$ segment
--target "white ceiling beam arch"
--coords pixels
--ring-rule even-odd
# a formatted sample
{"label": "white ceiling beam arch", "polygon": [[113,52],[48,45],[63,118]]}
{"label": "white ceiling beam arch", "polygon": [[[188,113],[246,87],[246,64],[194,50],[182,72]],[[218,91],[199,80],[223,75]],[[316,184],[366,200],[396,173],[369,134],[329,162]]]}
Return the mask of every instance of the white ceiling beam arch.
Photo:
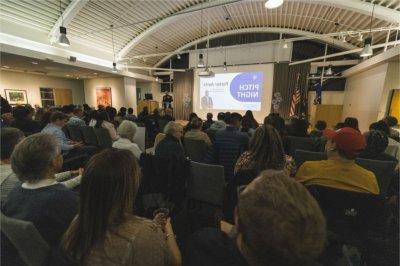
{"label": "white ceiling beam arch", "polygon": [[[327,37],[322,34],[317,34],[312,32],[300,30],[284,28],[280,28],[272,27],[268,28],[262,27],[258,27],[256,28],[244,28],[225,31],[213,34],[210,34],[209,38],[212,39],[218,38],[230,35],[242,34],[247,33],[281,33],[294,35],[305,36],[313,36],[313,39],[328,43],[328,44],[332,44],[334,39],[330,37]],[[189,48],[190,47],[195,45],[199,43],[207,41],[207,36],[203,37],[188,43],[180,47],[166,56],[162,58],[159,62],[154,65],[154,67],[158,67],[170,58],[176,54]],[[348,43],[344,43],[335,39],[334,45],[338,47],[343,49],[348,50],[356,49],[357,47]]]}
{"label": "white ceiling beam arch", "polygon": [[[235,0],[220,0],[196,5],[181,11],[158,22],[152,25],[130,41],[127,45],[118,52],[117,58],[123,58],[143,40],[157,31],[167,24],[175,22],[185,15],[190,15],[187,13],[198,11],[202,9],[231,4],[241,1]],[[365,2],[358,0],[334,0],[336,1],[328,0],[285,0],[288,2],[306,2],[324,5],[349,10],[363,14],[370,15],[372,11],[373,4],[369,2]],[[390,8],[385,7],[375,4],[374,17],[390,22],[400,24],[400,12]]]}
{"label": "white ceiling beam arch", "polygon": [[59,28],[62,24],[66,27],[86,4],[90,0],[72,0],[72,1],[64,11],[52,28],[48,35],[48,39],[49,38],[51,42],[54,42],[57,38],[59,34]]}

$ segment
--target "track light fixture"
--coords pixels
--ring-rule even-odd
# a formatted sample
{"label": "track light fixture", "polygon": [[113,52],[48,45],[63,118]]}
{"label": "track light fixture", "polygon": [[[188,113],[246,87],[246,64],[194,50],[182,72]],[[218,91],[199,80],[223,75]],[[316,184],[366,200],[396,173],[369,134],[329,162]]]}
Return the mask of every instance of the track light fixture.
{"label": "track light fixture", "polygon": [[223,66],[224,71],[227,71],[227,62],[225,62],[224,61]]}
{"label": "track light fixture", "polygon": [[360,57],[367,57],[373,55],[373,50],[371,46],[372,40],[372,39],[373,38],[369,37],[365,39],[364,43],[364,47],[360,54]]}
{"label": "track light fixture", "polygon": [[356,39],[360,42],[364,41],[363,40],[363,35],[360,33],[359,32],[358,39]]}
{"label": "track light fixture", "polygon": [[346,36],[344,33],[342,36],[341,34],[341,38],[340,36],[342,42],[344,43],[348,42],[346,40]]}
{"label": "track light fixture", "polygon": [[159,82],[159,77],[157,76],[155,80],[157,82]]}
{"label": "track light fixture", "polygon": [[203,54],[201,53],[199,54],[199,58],[198,62],[197,67],[202,68],[205,66],[204,59],[203,58]]}
{"label": "track light fixture", "polygon": [[179,60],[181,59],[181,55],[179,53],[177,56],[178,61]]}
{"label": "track light fixture", "polygon": [[61,0],[60,1],[60,11],[61,21],[61,25],[59,29],[60,31],[60,35],[58,41],[58,43],[59,45],[67,47],[70,46],[70,42],[66,35],[67,34],[67,30],[65,26],[64,28],[63,21],[63,17],[61,7]]}
{"label": "track light fixture", "polygon": [[112,72],[114,72],[114,73],[118,71],[116,65],[116,64],[114,61],[113,64]]}
{"label": "track light fixture", "polygon": [[267,0],[265,3],[265,7],[268,9],[273,9],[277,8],[283,4],[283,0]]}
{"label": "track light fixture", "polygon": [[283,43],[283,48],[286,49],[288,48],[288,45],[286,41]]}
{"label": "track light fixture", "polygon": [[329,66],[326,72],[325,73],[326,76],[331,76],[333,73],[332,69],[332,65],[329,65]]}

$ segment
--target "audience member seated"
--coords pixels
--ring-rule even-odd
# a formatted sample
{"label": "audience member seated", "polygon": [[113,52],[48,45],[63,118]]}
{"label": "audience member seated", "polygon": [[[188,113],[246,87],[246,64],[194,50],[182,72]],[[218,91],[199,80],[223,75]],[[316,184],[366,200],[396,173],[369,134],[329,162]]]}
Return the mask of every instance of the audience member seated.
{"label": "audience member seated", "polygon": [[399,147],[400,147],[399,143],[390,137],[390,129],[388,125],[382,120],[380,120],[380,121],[372,123],[369,128],[369,130],[377,130],[383,132],[388,138],[388,146],[385,151],[385,153],[397,158],[399,161],[400,159],[400,154]]}
{"label": "audience member seated", "polygon": [[155,152],[155,150],[156,148],[159,143],[164,139],[166,135],[165,134],[160,132],[161,133],[159,133],[156,135],[153,148]]}
{"label": "audience member seated", "polygon": [[67,124],[70,125],[80,126],[84,126],[86,125],[84,120],[82,119],[83,115],[83,113],[82,109],[78,108],[75,108],[73,111],[72,115],[68,121]]}
{"label": "audience member seated", "polygon": [[110,119],[108,115],[108,112],[104,111],[99,111],[96,118],[96,123],[95,127],[98,128],[102,127],[103,128],[107,129],[112,140],[114,141],[118,140],[119,137],[116,131],[114,124],[110,122]]}
{"label": "audience member seated", "polygon": [[211,113],[207,113],[206,121],[203,124],[203,129],[202,127],[203,131],[204,131],[208,130],[213,123],[214,123],[213,118],[213,114]]}
{"label": "audience member seated", "polygon": [[344,123],[345,127],[349,127],[354,129],[360,132],[359,127],[358,119],[353,117],[347,117],[346,119],[345,117]]}
{"label": "audience member seated", "polygon": [[384,118],[384,120],[389,127],[390,129],[390,133],[389,137],[399,142],[400,140],[399,131],[398,131],[392,128],[398,125],[398,121],[396,117],[390,116],[388,116]]}
{"label": "audience member seated", "polygon": [[365,133],[364,135],[366,139],[366,147],[364,150],[358,157],[361,158],[373,160],[388,161],[394,161],[398,162],[398,160],[394,157],[390,155],[385,153],[385,151],[388,146],[388,139],[387,135],[383,132],[378,130],[372,130],[370,131]]}
{"label": "audience member seated", "polygon": [[256,129],[254,136],[250,139],[249,150],[244,152],[239,158],[235,166],[234,173],[236,174],[240,171],[250,170],[256,175],[257,175],[264,170],[272,169],[277,170],[285,170],[288,175],[295,175],[296,169],[293,159],[284,153],[283,145],[278,132],[276,129],[269,125],[265,125]]}
{"label": "audience member seated", "polygon": [[127,109],[125,107],[121,107],[116,117],[115,118],[115,119],[119,124],[123,122],[122,121],[126,119],[126,115]]}
{"label": "audience member seated", "polygon": [[318,120],[315,125],[315,129],[311,131],[309,136],[313,138],[319,138],[323,136],[323,132],[326,128],[327,126],[326,122],[322,120]]}
{"label": "audience member seated", "polygon": [[251,135],[253,134],[255,130],[259,127],[259,124],[255,119],[253,115],[252,111],[248,110],[245,114],[242,119],[241,128],[241,132],[245,132],[250,134]]}
{"label": "audience member seated", "polygon": [[58,111],[51,113],[50,122],[42,131],[42,133],[46,133],[54,136],[61,148],[62,156],[63,154],[64,159],[71,158],[76,156],[83,155],[90,156],[97,152],[97,148],[90,146],[84,146],[83,143],[79,142],[72,141],[68,139],[62,129],[66,124],[70,116]]}
{"label": "audience member seated", "polygon": [[14,120],[10,124],[11,127],[17,128],[24,132],[25,136],[27,136],[36,133],[40,131],[40,125],[37,121],[33,121],[27,108],[23,106],[15,106],[13,110],[13,114]]}
{"label": "audience member seated", "polygon": [[195,113],[193,112],[189,114],[189,118],[188,120],[189,122],[185,125],[183,129],[184,133],[185,136],[186,132],[190,131],[192,129],[192,125],[191,121],[195,118],[198,118],[198,115]]}
{"label": "audience member seated", "polygon": [[92,108],[87,104],[85,103],[81,106],[83,106],[84,117],[88,116],[89,114],[92,110]]}
{"label": "audience member seated", "polygon": [[126,119],[132,121],[132,122],[136,121],[137,118],[136,117],[133,113],[134,112],[133,108],[128,108],[127,112]]}
{"label": "audience member seated", "polygon": [[338,130],[345,127],[347,126],[342,122],[339,122],[334,126],[334,130]]}
{"label": "audience member seated", "polygon": [[42,108],[38,106],[35,109],[34,120],[38,122],[40,122],[45,112],[45,108]]}
{"label": "audience member seated", "polygon": [[166,108],[165,111],[165,115],[163,116],[163,120],[164,119],[168,121],[175,121],[175,118],[173,116],[173,110],[170,108]]}
{"label": "audience member seated", "polygon": [[70,105],[66,105],[62,106],[61,111],[62,112],[67,115],[70,116],[72,115],[73,111],[75,108],[76,107],[72,104],[68,104]]}
{"label": "audience member seated", "polygon": [[224,166],[224,170],[226,181],[228,181],[233,178],[234,172],[234,167],[239,157],[242,153],[248,149],[248,145],[249,139],[247,134],[239,131],[240,123],[241,116],[235,112],[231,114],[225,114],[225,121],[227,125],[225,130],[221,130],[216,132],[215,136],[215,140],[213,144],[213,158],[209,158],[209,161],[216,163],[220,165]]}
{"label": "audience member seated", "polygon": [[221,112],[217,114],[217,121],[216,121],[212,124],[211,125],[209,129],[210,130],[212,131],[225,130],[226,126],[225,119],[225,113]]}
{"label": "audience member seated", "polygon": [[109,122],[113,124],[116,129],[119,125],[119,122],[115,120],[116,114],[117,116],[117,112],[116,108],[109,106],[108,105],[105,109],[106,113],[107,112],[109,120]]}
{"label": "audience member seated", "polygon": [[364,150],[365,146],[365,138],[360,132],[352,128],[346,127],[336,131],[326,129],[324,133],[328,140],[326,144],[326,149],[328,160],[316,161],[308,161],[302,164],[295,176],[296,180],[306,185],[318,185],[351,191],[365,193],[379,194],[379,189],[375,175],[371,172],[357,165],[354,160],[358,154]]}
{"label": "audience member seated", "polygon": [[148,108],[146,105],[138,115],[138,119],[137,119],[139,123],[141,123],[146,124],[149,118],[149,113]]}
{"label": "audience member seated", "polygon": [[[10,160],[12,152],[17,144],[24,138],[23,132],[15,128],[10,127],[1,129],[1,159],[0,186],[1,206],[6,202],[8,195],[15,186],[20,182],[11,167],[11,162]],[[73,188],[79,185],[81,178],[80,173],[80,169],[75,171],[69,171],[61,173],[55,174],[55,179],[62,184],[69,188]]]}
{"label": "audience member seated", "polygon": [[195,233],[188,239],[184,260],[186,265],[197,266],[207,265],[230,266],[256,266],[260,265],[277,266],[304,266],[315,265],[318,258],[324,249],[326,238],[326,222],[318,204],[303,186],[279,171],[265,171],[245,188],[240,194],[236,213],[235,226],[231,226],[225,222],[221,222],[221,230],[213,228],[205,228]]}
{"label": "audience member seated", "polygon": [[285,125],[285,120],[277,113],[270,113],[264,120],[264,125],[270,125],[275,128],[278,132],[281,138],[283,145],[285,153],[285,154],[289,154],[290,152],[290,142]]}
{"label": "audience member seated", "polygon": [[202,131],[201,130],[203,126],[203,123],[201,119],[197,117],[193,117],[191,121],[189,126],[190,130],[185,133],[184,137],[185,139],[198,140],[204,141],[208,146],[211,146],[212,144],[207,134]]}
{"label": "audience member seated", "polygon": [[87,121],[88,126],[95,127],[95,126],[97,122],[97,118],[98,112],[97,110],[94,110],[90,111],[90,112],[88,116],[85,120]]}
{"label": "audience member seated", "polygon": [[164,129],[165,137],[159,142],[155,148],[155,156],[169,157],[173,156],[180,157],[185,157],[185,155],[181,141],[183,134],[183,128],[180,124],[170,120]]}
{"label": "audience member seated", "polygon": [[18,185],[9,193],[8,198],[2,209],[4,215],[14,218],[32,222],[41,235],[50,247],[58,248],[63,234],[76,214],[78,206],[78,199],[77,194],[65,186],[58,183],[55,179],[55,174],[60,170],[63,163],[63,159],[60,148],[57,144],[56,140],[52,135],[40,133],[29,136],[22,140],[15,148],[11,156],[11,165],[14,172],[23,185]]}
{"label": "audience member seated", "polygon": [[306,120],[294,117],[292,117],[291,119],[290,117],[289,123],[287,127],[287,131],[289,136],[298,137],[309,137],[307,132],[308,130],[308,124]]}
{"label": "audience member seated", "polygon": [[124,120],[120,125],[117,130],[118,134],[120,137],[118,140],[113,143],[112,147],[114,148],[127,150],[131,151],[135,158],[139,160],[142,153],[142,152],[136,143],[134,143],[134,137],[136,133],[137,129],[137,128],[136,124],[131,121],[127,120]]}
{"label": "audience member seated", "polygon": [[140,170],[138,165],[131,152],[122,150],[107,149],[94,156],[88,163],[83,175],[80,193],[80,201],[78,214],[69,227],[62,240],[62,248],[66,256],[71,262],[80,265],[139,265],[146,266],[181,265],[180,251],[177,246],[171,224],[170,219],[160,215],[156,216],[154,222],[134,215],[133,210],[136,194],[138,190]]}
{"label": "audience member seated", "polygon": [[60,111],[59,108],[58,108],[52,107],[54,108],[49,108],[43,115],[39,123],[40,123],[40,130],[44,130],[42,129],[45,128],[50,122],[50,118],[53,112],[58,111]]}

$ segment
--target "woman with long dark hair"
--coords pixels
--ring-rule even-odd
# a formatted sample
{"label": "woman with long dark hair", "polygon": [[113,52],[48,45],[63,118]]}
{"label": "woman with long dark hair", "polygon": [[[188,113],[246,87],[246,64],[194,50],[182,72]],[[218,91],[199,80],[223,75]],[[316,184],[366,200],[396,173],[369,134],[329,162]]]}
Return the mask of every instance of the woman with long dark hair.
{"label": "woman with long dark hair", "polygon": [[78,214],[73,221],[64,236],[62,243],[62,247],[65,254],[70,261],[82,265],[148,265],[181,265],[180,254],[169,219],[165,220],[158,227],[153,221],[135,216],[132,212],[135,198],[139,185],[139,167],[132,153],[126,150],[107,149],[92,157],[85,168],[82,179]]}
{"label": "woman with long dark hair", "polygon": [[259,127],[259,124],[255,119],[253,115],[252,111],[248,110],[245,114],[242,119],[241,126],[241,132],[245,132],[250,133],[255,132],[253,131]]}
{"label": "woman with long dark hair", "polygon": [[96,118],[96,122],[95,127],[98,128],[102,127],[103,128],[107,129],[112,140],[115,141],[119,139],[119,137],[115,128],[114,124],[111,123],[107,112],[105,111],[99,111],[97,114]]}
{"label": "woman with long dark hair", "polygon": [[244,152],[239,158],[235,166],[235,174],[241,171],[250,170],[257,174],[264,170],[274,169],[275,170],[286,170],[288,174],[294,174],[293,159],[285,154],[281,138],[277,130],[273,127],[269,125],[264,125],[263,127],[259,127],[255,132],[253,137],[251,138],[248,151]]}

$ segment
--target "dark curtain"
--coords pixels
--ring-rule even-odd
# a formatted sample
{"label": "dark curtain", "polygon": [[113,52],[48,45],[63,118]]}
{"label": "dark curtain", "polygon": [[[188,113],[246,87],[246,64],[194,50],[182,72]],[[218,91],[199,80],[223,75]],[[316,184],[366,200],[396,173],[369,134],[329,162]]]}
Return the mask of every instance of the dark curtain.
{"label": "dark curtain", "polygon": [[193,110],[192,106],[193,98],[192,100],[193,92],[193,70],[183,72],[174,72],[173,86],[174,106],[174,117],[179,120],[187,120],[189,115]]}
{"label": "dark curtain", "polygon": [[[300,74],[298,86],[300,91],[301,97],[300,102],[296,108],[296,116],[303,116],[307,117],[308,105],[308,82],[307,78],[310,70],[310,64],[308,63],[300,64],[291,66],[287,63],[278,63],[274,65],[273,99],[276,92],[280,92],[282,99],[278,111],[279,115],[285,119],[289,118],[290,108],[291,103],[296,84],[297,75]],[[275,111],[271,105],[271,112]]]}

